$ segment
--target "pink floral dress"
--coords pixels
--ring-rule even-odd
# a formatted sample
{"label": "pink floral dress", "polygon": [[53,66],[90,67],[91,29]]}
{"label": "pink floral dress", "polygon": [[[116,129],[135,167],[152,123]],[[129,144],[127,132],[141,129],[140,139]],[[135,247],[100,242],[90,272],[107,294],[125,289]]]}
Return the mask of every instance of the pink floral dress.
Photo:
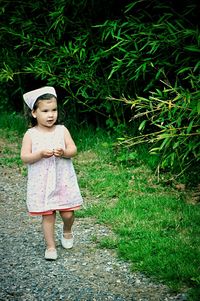
{"label": "pink floral dress", "polygon": [[[57,210],[71,210],[78,209],[83,202],[77,180],[76,174],[73,165],[72,160],[67,158],[60,158],[53,156],[49,158],[44,158],[32,164],[28,164],[27,198],[27,206],[30,214],[45,214]],[[34,127],[28,130],[30,136],[32,141],[32,153],[42,149],[53,149],[59,147],[65,148],[64,135],[64,126],[60,125],[56,125],[55,130],[52,132],[45,133],[40,131]]]}

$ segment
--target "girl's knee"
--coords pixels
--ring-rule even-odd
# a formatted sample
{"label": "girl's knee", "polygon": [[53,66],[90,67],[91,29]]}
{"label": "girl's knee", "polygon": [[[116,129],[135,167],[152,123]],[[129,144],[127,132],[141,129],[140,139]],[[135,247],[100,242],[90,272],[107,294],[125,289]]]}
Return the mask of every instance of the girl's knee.
{"label": "girl's knee", "polygon": [[44,222],[54,222],[56,214],[55,215],[55,211],[53,214],[45,215],[42,216],[43,223]]}
{"label": "girl's knee", "polygon": [[74,214],[74,211],[60,211],[60,213],[61,217],[65,219],[69,219],[73,218]]}

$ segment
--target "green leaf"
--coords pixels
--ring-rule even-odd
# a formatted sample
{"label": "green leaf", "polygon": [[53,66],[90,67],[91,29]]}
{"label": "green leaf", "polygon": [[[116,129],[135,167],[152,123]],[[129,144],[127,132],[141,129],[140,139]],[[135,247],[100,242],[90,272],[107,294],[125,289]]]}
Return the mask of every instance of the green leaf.
{"label": "green leaf", "polygon": [[198,102],[197,103],[197,111],[199,115],[200,113],[200,101]]}
{"label": "green leaf", "polygon": [[185,46],[184,49],[192,52],[196,52],[200,53],[200,48],[198,48],[194,46]]}
{"label": "green leaf", "polygon": [[176,73],[179,74],[183,73],[187,71],[190,71],[191,70],[190,67],[185,67],[187,68],[183,68]]}
{"label": "green leaf", "polygon": [[145,123],[146,125],[147,120],[143,120],[139,126],[138,130],[139,128],[139,132],[140,131],[144,129],[145,127]]}
{"label": "green leaf", "polygon": [[192,120],[189,125],[187,129],[187,134],[189,134],[192,128],[194,121]]}

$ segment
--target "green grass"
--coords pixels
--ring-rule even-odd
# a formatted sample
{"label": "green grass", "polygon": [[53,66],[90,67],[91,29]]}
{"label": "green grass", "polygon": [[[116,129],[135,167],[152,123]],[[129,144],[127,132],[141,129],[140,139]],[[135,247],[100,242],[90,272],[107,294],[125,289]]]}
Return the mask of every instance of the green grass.
{"label": "green grass", "polygon": [[[150,167],[154,167],[154,162],[155,158],[149,157],[149,162],[146,149],[134,151],[134,155],[128,156],[127,151],[122,151],[116,155],[115,148],[112,147],[112,140],[107,134],[102,135],[102,141],[92,133],[92,140],[93,144],[88,144],[88,148],[81,151],[75,161],[75,166],[77,170],[79,178],[79,182],[85,199],[85,209],[77,213],[79,217],[90,216],[95,216],[99,223],[103,223],[111,227],[116,235],[115,239],[111,237],[98,242],[100,247],[115,248],[120,257],[131,261],[133,270],[138,270],[150,275],[167,284],[174,290],[178,290],[192,288],[191,293],[191,300],[199,300],[200,270],[200,209],[198,205],[193,205],[186,202],[186,192],[180,192],[169,186],[157,182],[157,178]],[[195,299],[195,293],[197,294],[197,298]],[[162,178],[166,177],[163,173]]]}
{"label": "green grass", "polygon": [[0,128],[4,130],[5,134],[9,137],[13,132],[16,134],[21,135],[25,132],[27,127],[27,123],[23,115],[18,114],[14,112],[10,112],[5,113],[1,113],[0,124]]}
{"label": "green grass", "polygon": [[[120,150],[114,146],[115,138],[102,130],[88,127],[89,128],[71,131],[79,150],[78,156],[73,160],[79,180],[79,184],[85,201],[83,210],[76,212],[76,216],[81,218],[92,216],[96,218],[97,222],[105,224],[113,230],[114,234],[97,242],[98,247],[115,249],[120,257],[132,262],[132,270],[141,271],[148,275],[169,285],[174,290],[184,290],[190,292],[190,300],[199,300],[200,282],[200,206],[186,203],[186,191],[181,192],[157,182],[157,178],[152,170],[156,158],[149,157],[146,148],[137,149],[130,152],[126,150]],[[18,134],[18,139],[14,138],[11,130],[7,129],[3,131],[4,137],[8,143],[2,151],[4,157],[8,157],[2,164],[18,164],[21,134]]]}
{"label": "green grass", "polygon": [[[87,195],[89,190],[92,198],[95,199],[94,203],[90,202],[86,205],[85,211],[85,215],[95,215],[99,222],[107,224],[114,230],[118,237],[117,250],[120,256],[133,262],[133,269],[143,271],[160,279],[164,280],[174,288],[179,288],[184,285],[189,286],[198,282],[199,271],[200,249],[199,239],[200,213],[199,207],[192,205],[186,204],[181,194],[169,188],[163,187],[156,183],[154,177],[149,170],[142,167],[137,168],[120,166],[99,158],[95,163],[89,163],[84,160],[84,166],[79,159],[76,165],[80,171],[80,185]],[[111,237],[111,243],[107,242],[107,247],[114,245]]]}

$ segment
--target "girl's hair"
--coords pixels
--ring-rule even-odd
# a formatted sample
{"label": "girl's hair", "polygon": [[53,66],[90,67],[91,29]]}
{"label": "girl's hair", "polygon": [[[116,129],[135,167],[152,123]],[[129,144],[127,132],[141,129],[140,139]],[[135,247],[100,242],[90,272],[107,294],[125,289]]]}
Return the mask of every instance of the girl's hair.
{"label": "girl's hair", "polygon": [[[40,101],[45,100],[49,100],[53,98],[55,98],[57,101],[57,97],[56,96],[52,94],[47,93],[45,94],[44,94],[38,97],[35,102],[33,107],[33,111],[34,111],[38,108],[39,102]],[[36,118],[33,117],[31,113],[31,110],[30,112],[30,122],[32,127],[36,126],[37,125],[37,121]]]}
{"label": "girl's hair", "polygon": [[39,101],[44,100],[48,100],[53,98],[57,99],[55,96],[55,95],[47,93],[45,94],[44,94],[38,97],[35,102],[33,108],[33,110],[35,110],[39,107],[38,106]]}

